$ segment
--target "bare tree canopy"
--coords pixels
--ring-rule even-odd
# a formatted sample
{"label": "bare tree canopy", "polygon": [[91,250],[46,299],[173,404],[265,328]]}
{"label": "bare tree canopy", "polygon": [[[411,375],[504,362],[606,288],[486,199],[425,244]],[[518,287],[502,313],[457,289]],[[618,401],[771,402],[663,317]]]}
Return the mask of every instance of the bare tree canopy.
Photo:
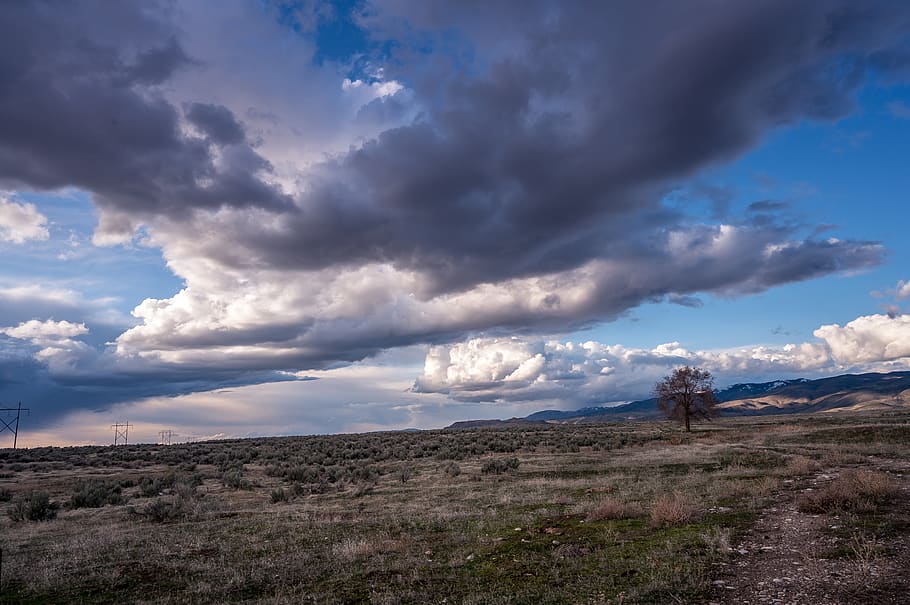
{"label": "bare tree canopy", "polygon": [[691,432],[690,423],[692,419],[704,419],[708,420],[720,414],[716,406],[717,402],[714,390],[714,379],[710,372],[697,368],[685,366],[676,369],[657,384],[655,388],[659,408],[670,418],[683,422],[687,432]]}

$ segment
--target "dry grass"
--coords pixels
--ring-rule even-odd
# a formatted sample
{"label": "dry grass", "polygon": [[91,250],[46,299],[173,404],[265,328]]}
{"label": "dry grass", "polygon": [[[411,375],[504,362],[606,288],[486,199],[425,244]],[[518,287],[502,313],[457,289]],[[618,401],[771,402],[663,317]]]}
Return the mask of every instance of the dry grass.
{"label": "dry grass", "polygon": [[639,504],[625,501],[612,496],[606,496],[597,500],[588,513],[587,518],[588,521],[597,521],[626,519],[639,517],[643,515],[643,510]]}
{"label": "dry grass", "polygon": [[731,551],[733,537],[731,528],[727,527],[713,527],[702,534],[702,538],[709,551],[723,555]]}
{"label": "dry grass", "polygon": [[[444,594],[451,603],[648,603],[701,602],[710,586],[715,562],[728,555],[732,540],[779,493],[804,487],[800,478],[816,470],[812,459],[824,461],[841,444],[800,439],[803,431],[845,426],[843,419],[771,419],[723,419],[704,432],[674,437],[675,426],[658,423],[353,436],[239,441],[228,444],[199,444],[175,449],[134,447],[135,460],[122,458],[128,449],[100,448],[64,467],[72,451],[25,452],[0,451],[0,487],[13,498],[26,491],[46,490],[53,502],[67,503],[81,477],[122,481],[125,503],[89,509],[63,507],[55,521],[15,523],[5,514],[12,502],[0,502],[0,543],[4,557],[0,604],[27,602],[284,603],[437,603]],[[886,474],[859,472],[840,476],[872,501],[889,498],[895,488]],[[174,487],[143,495],[140,477],[160,477],[198,474],[197,492],[180,495]],[[899,461],[907,459],[908,447],[894,442],[850,444],[851,460],[869,462],[884,453]],[[152,523],[142,513],[151,503],[183,497],[195,507],[165,523]],[[483,474],[484,464],[496,457],[521,459],[518,469],[501,475]],[[855,548],[857,562],[887,556],[887,550],[864,542]],[[251,489],[229,489],[222,481],[226,468],[236,469]],[[458,472],[446,472],[445,450],[457,456]],[[282,470],[313,471],[312,481]],[[404,482],[399,471],[405,463],[414,470]],[[362,457],[372,451],[387,458]]]}
{"label": "dry grass", "polygon": [[332,545],[332,554],[343,561],[350,562],[356,559],[372,555],[379,551],[380,544],[376,539],[359,537],[350,537]]}
{"label": "dry grass", "polygon": [[691,497],[679,492],[674,492],[673,494],[660,496],[653,502],[650,508],[650,520],[652,525],[658,527],[684,524],[690,521],[694,516],[696,509],[691,502]]}
{"label": "dry grass", "polygon": [[795,477],[807,475],[819,470],[820,464],[814,460],[805,456],[800,455],[796,455],[791,457],[786,466],[782,469],[781,474],[788,477]]}
{"label": "dry grass", "polygon": [[888,475],[879,471],[865,470],[848,470],[820,489],[806,493],[798,501],[799,509],[804,512],[815,513],[828,513],[840,510],[859,512],[868,512],[895,497],[898,492],[897,483]]}
{"label": "dry grass", "polygon": [[851,558],[855,565],[855,575],[861,580],[867,580],[873,576],[874,567],[881,556],[882,549],[876,536],[869,536],[862,533],[855,533],[850,544]]}
{"label": "dry grass", "polygon": [[829,467],[834,466],[861,465],[865,462],[864,447],[853,444],[837,444],[839,445],[828,447],[820,461],[822,466]]}

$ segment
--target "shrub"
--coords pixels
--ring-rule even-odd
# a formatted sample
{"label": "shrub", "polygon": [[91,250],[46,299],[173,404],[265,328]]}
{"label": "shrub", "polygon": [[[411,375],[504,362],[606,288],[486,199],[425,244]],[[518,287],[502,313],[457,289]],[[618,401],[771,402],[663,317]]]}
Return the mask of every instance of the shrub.
{"label": "shrub", "polygon": [[401,483],[405,483],[411,479],[414,475],[414,469],[408,466],[403,466],[396,471],[396,476]]}
{"label": "shrub", "polygon": [[151,497],[159,495],[163,491],[172,487],[177,480],[177,476],[173,473],[169,473],[160,477],[143,476],[139,482],[139,490],[141,495],[145,497]]}
{"label": "shrub", "polygon": [[192,478],[184,478],[176,482],[173,489],[174,492],[178,497],[188,501],[195,500],[201,497],[197,494],[196,487],[202,483],[198,483]]}
{"label": "shrub", "polygon": [[152,501],[142,510],[141,514],[151,521],[157,523],[162,523],[181,519],[186,516],[187,511],[186,503],[184,499],[180,497],[160,497]]}
{"label": "shrub", "polygon": [[690,503],[686,496],[678,492],[675,492],[671,495],[664,495],[660,496],[652,503],[650,511],[650,517],[652,525],[657,526],[679,525],[688,522],[692,517],[695,511],[694,507]]}
{"label": "shrub", "polygon": [[9,502],[12,498],[12,491],[6,488],[0,488],[0,502]]}
{"label": "shrub", "polygon": [[240,469],[234,468],[224,472],[222,475],[222,482],[224,486],[235,489],[251,489],[252,485],[248,480],[244,478]]}
{"label": "shrub", "polygon": [[89,479],[85,480],[80,480],[71,496],[70,507],[74,509],[79,508],[99,508],[108,504],[113,505],[123,504],[125,500],[121,492],[121,487],[118,482],[107,481],[100,479]]}
{"label": "shrub", "polygon": [[161,523],[183,519],[199,512],[201,496],[196,492],[196,486],[190,481],[180,481],[175,484],[173,494],[157,498],[148,504],[139,514],[145,517],[152,522]]}
{"label": "shrub", "polygon": [[197,486],[201,484],[201,478],[195,475],[176,479],[170,493],[159,497],[150,502],[141,510],[132,512],[141,516],[152,522],[161,523],[178,520],[197,515],[203,510],[211,508],[214,503],[209,500],[202,501],[203,496],[197,492]]}
{"label": "shrub", "polygon": [[899,490],[894,480],[885,473],[867,470],[849,470],[820,489],[804,494],[798,501],[798,507],[802,512],[813,513],[828,513],[840,510],[859,512],[867,512],[875,509],[877,505],[885,503],[895,497]]}
{"label": "shrub", "polygon": [[[299,483],[295,483],[292,487],[294,491],[295,495],[324,494],[338,488],[327,482],[323,482],[303,484]],[[370,482],[362,482],[365,484]]]}
{"label": "shrub", "polygon": [[139,482],[139,490],[141,495],[147,497],[157,496],[170,491],[177,491],[187,488],[195,492],[195,488],[203,484],[203,476],[199,472],[192,475],[179,475],[171,472],[159,477],[155,477],[143,476]]}
{"label": "shrub", "polygon": [[32,491],[20,495],[13,499],[12,505],[8,511],[10,517],[14,522],[27,521],[47,521],[55,518],[57,514],[58,504],[51,502],[47,493],[42,491]]}
{"label": "shrub", "polygon": [[285,490],[281,487],[271,490],[270,495],[272,503],[288,502],[290,499],[290,494]]}
{"label": "shrub", "polygon": [[450,477],[454,477],[458,476],[461,472],[460,466],[454,461],[449,461],[441,466],[441,469],[444,474]]}
{"label": "shrub", "polygon": [[485,474],[493,473],[494,474],[501,474],[518,468],[519,464],[518,458],[511,457],[513,458],[504,459],[498,458],[487,461],[481,468],[481,472]]}
{"label": "shrub", "polygon": [[359,482],[356,486],[354,493],[354,497],[361,497],[374,492],[375,484],[371,482]]}
{"label": "shrub", "polygon": [[284,471],[284,477],[290,481],[304,483],[314,483],[319,482],[322,478],[321,468],[318,467],[312,468],[308,466],[299,465],[299,466],[290,467]]}

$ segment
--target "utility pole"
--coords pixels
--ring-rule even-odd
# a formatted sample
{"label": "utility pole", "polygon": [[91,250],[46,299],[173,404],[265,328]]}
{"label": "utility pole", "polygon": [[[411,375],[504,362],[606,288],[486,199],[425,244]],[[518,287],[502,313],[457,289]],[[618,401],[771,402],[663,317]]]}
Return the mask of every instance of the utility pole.
{"label": "utility pole", "polygon": [[159,443],[165,445],[172,445],[172,439],[176,434],[170,429],[169,429],[159,431]]}
{"label": "utility pole", "polygon": [[121,423],[116,423],[110,426],[114,431],[114,445],[121,445],[120,441],[122,440],[122,445],[128,445],[128,433],[129,429],[132,425],[127,422]]}
{"label": "utility pole", "polygon": [[[8,430],[12,433],[14,438],[13,443],[13,448],[16,450],[20,416],[22,411],[28,412],[31,408],[23,408],[20,401],[16,408],[0,408],[0,412],[4,412],[4,417],[0,417],[0,422],[3,426],[0,429],[0,433]],[[12,412],[15,412],[15,418],[10,417],[8,421],[6,419],[7,415]]]}

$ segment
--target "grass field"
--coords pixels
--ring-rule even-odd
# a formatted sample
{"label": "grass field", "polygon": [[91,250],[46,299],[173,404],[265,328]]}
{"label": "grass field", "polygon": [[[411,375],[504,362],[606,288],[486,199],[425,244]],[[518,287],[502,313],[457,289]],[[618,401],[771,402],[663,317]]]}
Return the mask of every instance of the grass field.
{"label": "grass field", "polygon": [[839,561],[853,571],[851,594],[862,602],[862,586],[894,578],[871,578],[869,560],[901,562],[910,528],[904,467],[910,458],[910,415],[831,415],[726,419],[698,426],[691,435],[668,423],[634,423],[276,438],[186,444],[0,450],[0,548],[0,603],[682,603],[718,601],[715,579],[740,557],[734,545],[769,508],[789,498],[807,514],[831,519],[831,547],[812,556]]}

